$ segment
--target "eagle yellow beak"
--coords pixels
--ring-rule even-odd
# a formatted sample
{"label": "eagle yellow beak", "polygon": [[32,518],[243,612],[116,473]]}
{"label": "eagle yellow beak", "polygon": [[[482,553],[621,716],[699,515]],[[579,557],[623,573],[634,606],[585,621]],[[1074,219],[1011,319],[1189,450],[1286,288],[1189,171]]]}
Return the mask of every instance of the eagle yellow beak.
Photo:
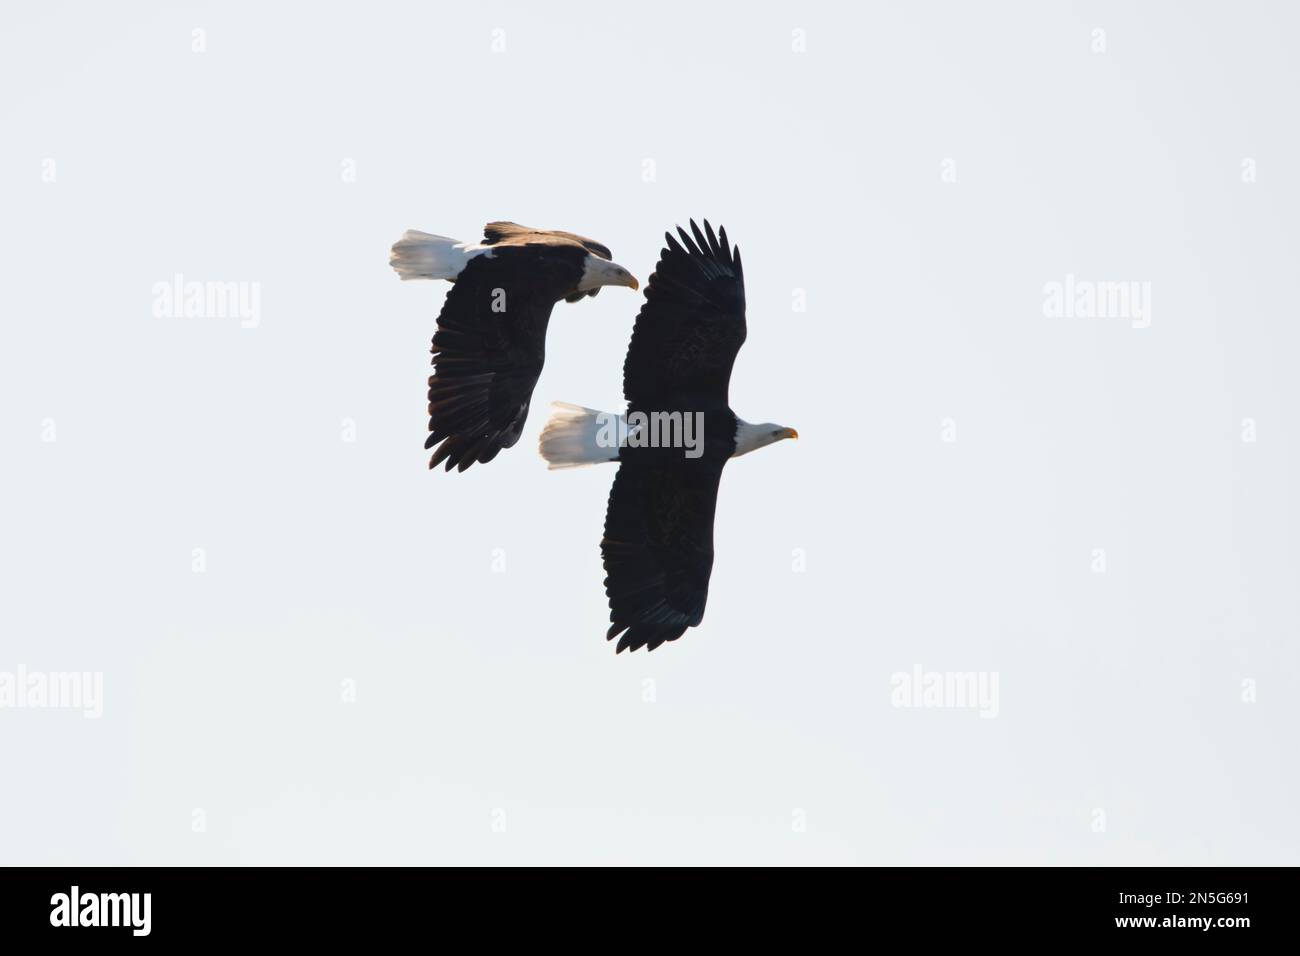
{"label": "eagle yellow beak", "polygon": [[788,433],[788,437],[797,440],[799,437],[797,430],[793,428],[787,429]]}
{"label": "eagle yellow beak", "polygon": [[635,291],[639,290],[639,282],[635,277],[631,277],[630,287]]}

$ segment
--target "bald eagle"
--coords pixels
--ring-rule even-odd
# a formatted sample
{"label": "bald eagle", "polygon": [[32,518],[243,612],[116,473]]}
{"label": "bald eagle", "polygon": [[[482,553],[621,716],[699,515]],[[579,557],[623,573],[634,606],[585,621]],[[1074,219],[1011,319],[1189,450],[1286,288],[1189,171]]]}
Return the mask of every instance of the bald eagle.
{"label": "bald eagle", "polygon": [[622,416],[559,402],[541,437],[539,450],[552,469],[610,461],[620,462],[609,497],[601,548],[611,623],[606,639],[619,638],[616,651],[655,647],[676,639],[703,619],[714,555],[713,524],[721,473],[728,460],[786,438],[798,438],[796,430],[771,423],[753,424],[743,421],[729,408],[728,387],[735,356],[746,338],[744,279],[739,248],[731,249],[724,228],[716,235],[706,219],[703,233],[692,219],[690,235],[678,226],[680,241],[669,234],[638,314],[624,364],[624,396],[629,406]]}
{"label": "bald eagle", "polygon": [[429,464],[430,470],[445,461],[445,471],[464,471],[476,462],[485,463],[518,441],[527,418],[531,397],[544,363],[546,333],[552,309],[560,299],[573,303],[607,285],[640,286],[628,270],[613,262],[609,248],[597,242],[568,232],[536,230],[510,222],[488,223],[482,242],[474,245],[409,229],[392,248],[390,264],[402,279],[446,279],[453,283],[440,313],[432,345],[434,373],[429,380],[429,434],[424,448],[436,447]]}

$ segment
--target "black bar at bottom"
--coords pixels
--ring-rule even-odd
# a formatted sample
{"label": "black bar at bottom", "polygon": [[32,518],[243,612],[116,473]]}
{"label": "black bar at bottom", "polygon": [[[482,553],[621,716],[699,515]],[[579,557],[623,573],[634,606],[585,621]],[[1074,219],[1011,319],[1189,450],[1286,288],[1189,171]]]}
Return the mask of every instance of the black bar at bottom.
{"label": "black bar at bottom", "polygon": [[0,933],[6,942],[75,940],[78,944],[149,939],[206,943],[318,939],[324,943],[400,941],[415,933],[448,942],[466,932],[482,945],[516,933],[538,945],[561,938],[612,943],[641,936],[651,946],[689,939],[694,925],[734,938],[845,929],[860,939],[882,941],[896,934],[934,940],[1069,940],[1101,937],[1147,941],[1212,939],[1220,943],[1292,936],[1289,914],[1282,911],[1296,873],[1288,868],[1006,868],[781,870],[655,869],[594,870],[367,868],[11,868],[0,870]]}

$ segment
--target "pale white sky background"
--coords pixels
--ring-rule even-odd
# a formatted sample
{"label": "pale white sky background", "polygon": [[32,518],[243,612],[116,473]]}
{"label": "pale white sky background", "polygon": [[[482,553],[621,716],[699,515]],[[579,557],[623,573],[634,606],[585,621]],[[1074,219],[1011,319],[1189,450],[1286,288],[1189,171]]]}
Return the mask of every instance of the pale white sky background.
{"label": "pale white sky background", "polygon": [[[0,708],[0,863],[1297,863],[1300,576],[1296,265],[1300,157],[1293,3],[590,4],[49,3],[6,9],[0,41],[0,257],[3,279],[0,669],[103,671],[104,715]],[[730,465],[716,522],[717,559],[704,626],[650,655],[612,654],[598,548],[611,469],[549,474],[534,448],[552,398],[617,409],[624,351],[640,297],[622,289],[556,311],[531,419],[518,447],[460,477],[427,473],[423,448],[429,340],[446,285],[399,283],[386,264],[388,247],[408,226],[470,239],[493,217],[591,234],[645,280],[667,227],[695,215],[723,224],[745,252],[750,332],[731,384],[740,415],[797,426],[802,436]],[[914,668],[998,673],[999,715],[891,707],[890,675]],[[1152,322],[1044,316],[1044,285],[1066,278],[1150,282]],[[151,288],[179,273],[191,280],[258,282],[261,319],[155,317]]]}

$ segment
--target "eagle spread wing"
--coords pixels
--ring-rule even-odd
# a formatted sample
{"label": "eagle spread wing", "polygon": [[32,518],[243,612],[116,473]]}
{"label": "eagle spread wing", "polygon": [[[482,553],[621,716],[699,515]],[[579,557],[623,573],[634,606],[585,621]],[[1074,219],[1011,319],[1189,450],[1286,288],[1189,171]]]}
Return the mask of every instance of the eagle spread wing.
{"label": "eagle spread wing", "polygon": [[601,548],[606,572],[605,586],[613,622],[606,635],[609,640],[621,635],[616,651],[645,647],[652,650],[664,642],[674,640],[703,619],[713,559],[713,524],[719,483],[724,460],[699,459],[683,465],[684,459],[621,463],[611,490]]}
{"label": "eagle spread wing", "polygon": [[624,366],[624,389],[630,412],[706,412],[708,428],[731,431],[721,439],[704,435],[704,453],[689,459],[682,449],[624,447],[608,504],[602,549],[612,624],[606,638],[619,637],[617,650],[655,647],[679,637],[703,618],[713,560],[713,524],[721,473],[733,446],[735,419],[726,404],[733,361],[746,336],[743,272],[739,251],[730,249],[724,229],[716,236],[706,220],[703,232],[691,221],[692,236],[679,228],[680,242],[670,235],[647,288],[646,301],[638,315]]}
{"label": "eagle spread wing", "polygon": [[646,290],[646,300],[638,314],[624,365],[624,396],[633,406],[648,409],[707,409],[727,406],[729,381],[735,357],[746,336],[744,281],[739,248],[729,248],[725,228],[716,236],[706,219],[704,233],[691,221],[694,239],[679,227],[680,243],[670,234],[664,234],[667,243]]}
{"label": "eagle spread wing", "polygon": [[457,276],[440,313],[432,347],[435,370],[429,381],[429,431],[425,448],[438,446],[430,461],[430,469],[445,461],[445,468],[463,471],[476,462],[485,463],[518,441],[527,418],[531,397],[544,363],[546,333],[552,309],[560,297],[575,300],[588,293],[570,295],[577,286],[587,252],[609,259],[609,248],[571,233],[539,231],[512,223],[496,222],[487,225],[483,244],[493,248],[471,259]]}

